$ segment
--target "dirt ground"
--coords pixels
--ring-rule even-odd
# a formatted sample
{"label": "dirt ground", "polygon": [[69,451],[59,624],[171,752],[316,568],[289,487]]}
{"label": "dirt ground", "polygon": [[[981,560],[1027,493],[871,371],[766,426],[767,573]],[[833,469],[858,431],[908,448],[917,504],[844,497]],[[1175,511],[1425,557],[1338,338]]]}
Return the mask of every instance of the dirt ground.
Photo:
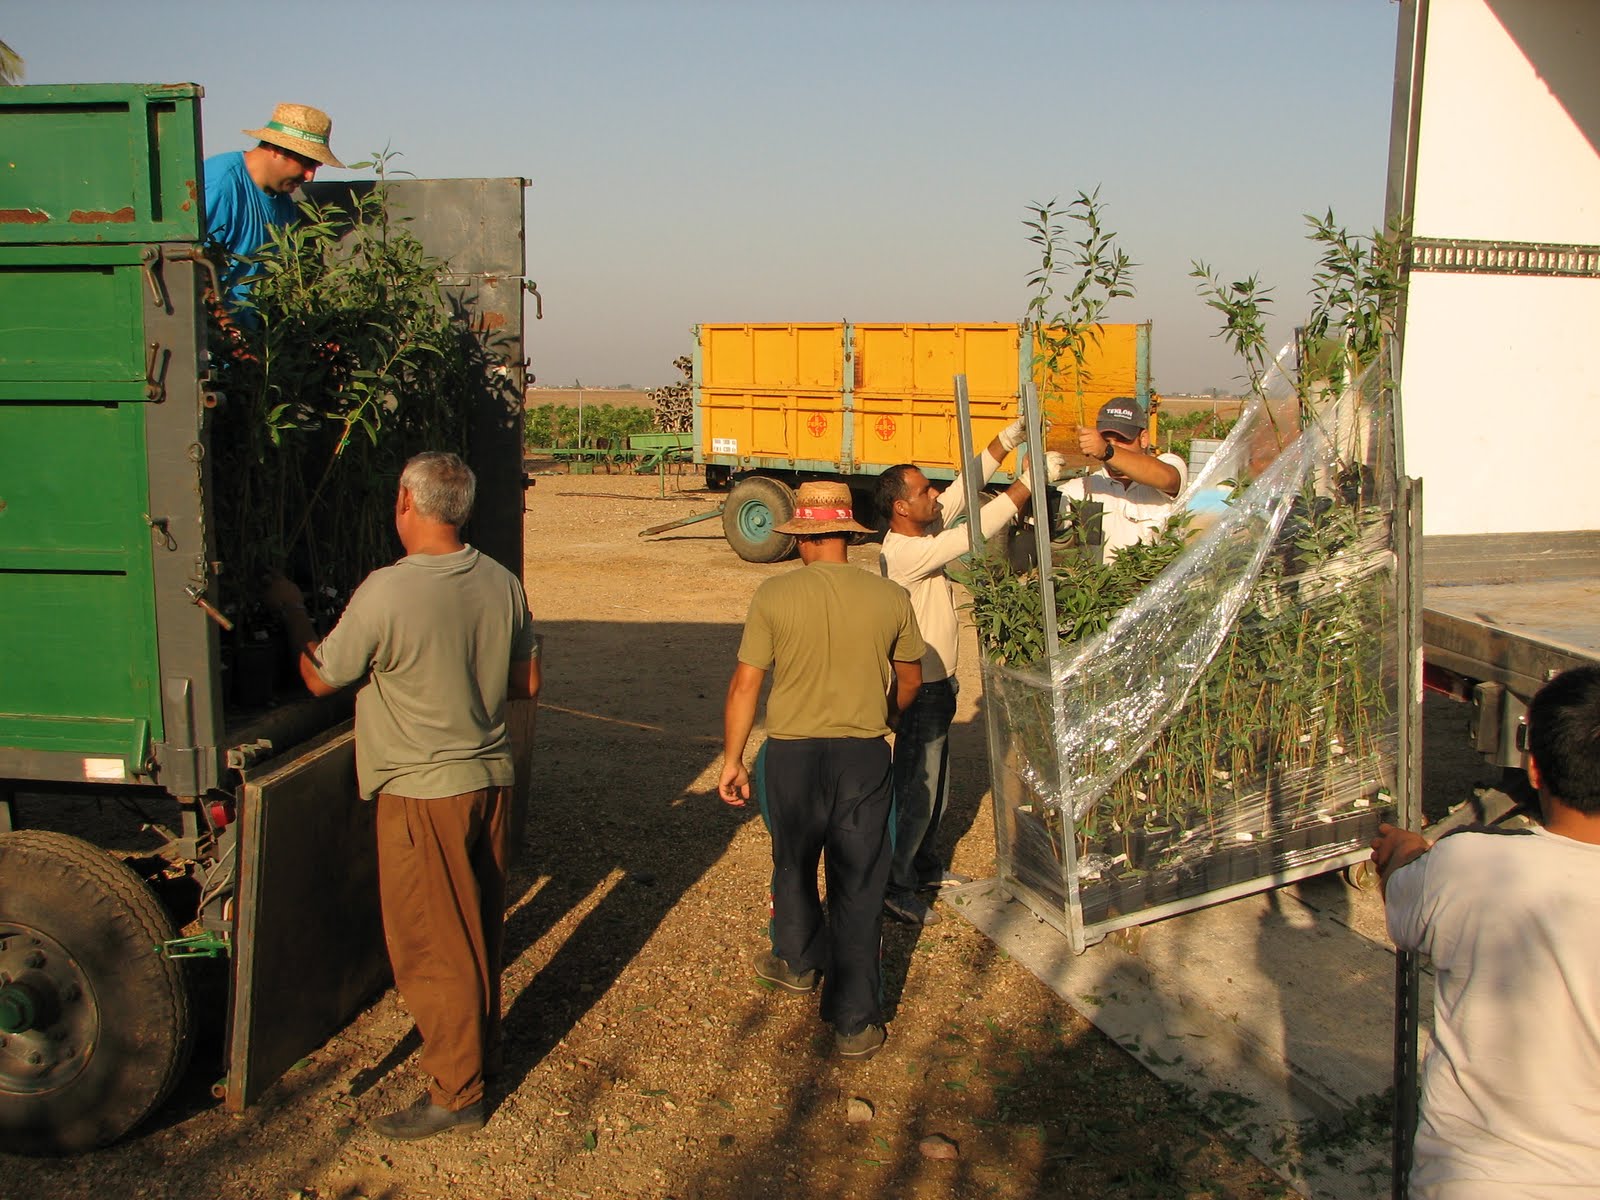
{"label": "dirt ground", "polygon": [[[548,474],[528,493],[526,580],[547,660],[533,817],[512,881],[506,978],[507,1071],[491,1086],[492,1118],[483,1132],[396,1144],[367,1131],[366,1122],[416,1096],[415,1034],[396,993],[386,992],[241,1117],[228,1117],[209,1093],[221,1070],[213,1027],[176,1098],[120,1145],[72,1160],[0,1159],[0,1197],[35,1200],[90,1196],[336,1200],[458,1197],[937,1197],[1285,1196],[1279,1181],[957,916],[922,931],[886,924],[884,956],[891,1039],[872,1062],[841,1065],[811,999],[775,992],[755,979],[748,963],[764,942],[769,845],[758,815],[717,801],[721,703],[749,596],[762,580],[794,565],[752,566],[735,558],[712,520],[647,540],[638,531],[716,506],[695,475],[656,477]],[[967,630],[954,749],[953,810],[944,826],[956,870],[977,877],[994,873],[983,730],[975,723],[976,653]],[[955,1154],[943,1159],[923,1153],[930,1137]],[[877,547],[863,545],[852,556],[871,567]]]}

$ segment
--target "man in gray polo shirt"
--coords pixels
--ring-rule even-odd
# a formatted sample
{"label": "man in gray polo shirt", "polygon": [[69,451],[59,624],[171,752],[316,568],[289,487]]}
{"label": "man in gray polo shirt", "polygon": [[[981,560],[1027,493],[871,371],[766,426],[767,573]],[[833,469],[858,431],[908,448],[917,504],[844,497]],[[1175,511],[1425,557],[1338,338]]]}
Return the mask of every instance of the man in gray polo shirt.
{"label": "man in gray polo shirt", "polygon": [[508,697],[537,697],[541,664],[521,580],[459,538],[476,493],[473,473],[455,454],[431,452],[412,457],[400,476],[394,521],[407,557],[366,577],[333,630],[319,643],[297,588],[280,576],[268,590],[301,654],[301,676],[312,693],[323,696],[363,680],[356,702],[356,771],[362,797],[375,799],[381,906],[395,982],[423,1037],[421,1064],[432,1082],[414,1105],[379,1118],[373,1127],[387,1136],[413,1140],[451,1129],[475,1130],[485,1124],[484,1063],[498,1049],[502,933],[513,770],[504,704]]}

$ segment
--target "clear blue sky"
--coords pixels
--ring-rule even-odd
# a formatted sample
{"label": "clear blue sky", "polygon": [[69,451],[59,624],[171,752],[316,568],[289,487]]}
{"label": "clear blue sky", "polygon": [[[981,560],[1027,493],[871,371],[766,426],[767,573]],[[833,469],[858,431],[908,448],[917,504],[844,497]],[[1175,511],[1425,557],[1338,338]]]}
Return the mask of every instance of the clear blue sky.
{"label": "clear blue sky", "polygon": [[26,61],[25,83],[192,81],[203,84],[206,153],[240,148],[280,100],[318,105],[334,116],[334,151],[353,162],[388,144],[417,176],[526,176],[527,270],[545,297],[545,320],[529,326],[528,351],[541,384],[650,385],[675,381],[672,358],[690,351],[696,321],[1013,321],[1025,312],[1034,253],[1021,222],[1030,203],[1099,188],[1110,225],[1136,263],[1137,297],[1112,310],[1111,320],[1153,320],[1155,386],[1166,393],[1230,387],[1239,374],[1187,272],[1197,257],[1235,279],[1256,271],[1276,287],[1278,338],[1304,315],[1312,258],[1301,214],[1327,209],[1362,234],[1381,223],[1398,6],[1390,0],[961,0],[521,0],[276,0],[270,4],[53,0],[5,6],[0,34]]}

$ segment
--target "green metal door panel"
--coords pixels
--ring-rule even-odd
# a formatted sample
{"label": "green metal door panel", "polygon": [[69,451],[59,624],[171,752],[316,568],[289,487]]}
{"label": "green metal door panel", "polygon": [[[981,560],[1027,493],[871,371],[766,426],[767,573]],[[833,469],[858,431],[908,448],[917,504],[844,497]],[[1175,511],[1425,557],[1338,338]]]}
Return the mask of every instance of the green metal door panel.
{"label": "green metal door panel", "polygon": [[7,613],[6,669],[0,680],[0,713],[127,720],[147,717],[152,711],[153,657],[147,634],[151,619],[148,595],[139,595],[142,580],[117,572],[26,572],[0,569],[0,610]]}
{"label": "green metal door panel", "polygon": [[6,637],[0,640],[0,745],[23,749],[131,754],[142,737],[161,735],[151,558],[153,530],[148,526],[143,405],[0,405],[0,612],[6,613]]}
{"label": "green metal door panel", "polygon": [[199,241],[203,214],[199,122],[200,88],[194,85],[104,84],[6,87],[0,93],[0,243]]}
{"label": "green metal door panel", "polygon": [[144,265],[144,247],[132,246],[61,247],[0,247],[0,400],[141,400],[149,398],[150,347],[144,337],[145,295],[151,279]]}
{"label": "green metal door panel", "polygon": [[40,406],[0,404],[0,566],[11,569],[128,570],[130,559],[148,558],[151,534],[145,522],[145,428],[141,406],[85,404]]}

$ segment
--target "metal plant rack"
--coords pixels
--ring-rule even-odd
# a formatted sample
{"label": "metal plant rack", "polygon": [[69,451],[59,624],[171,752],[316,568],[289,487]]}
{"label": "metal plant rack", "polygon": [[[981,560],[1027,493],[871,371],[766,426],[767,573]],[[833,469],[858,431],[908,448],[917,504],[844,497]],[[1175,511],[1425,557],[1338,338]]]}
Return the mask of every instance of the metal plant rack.
{"label": "metal plant rack", "polygon": [[[995,697],[997,679],[1007,669],[984,660],[985,718],[993,795],[997,862],[1002,886],[1068,939],[1074,953],[1081,953],[1111,933],[1360,864],[1369,858],[1369,843],[1381,814],[1414,827],[1419,816],[1417,755],[1420,724],[1420,614],[1414,588],[1420,545],[1420,486],[1402,478],[1396,490],[1392,520],[1393,584],[1388,593],[1395,617],[1392,662],[1386,656],[1381,669],[1393,707],[1392,775],[1384,779],[1388,797],[1365,813],[1345,813],[1328,825],[1325,843],[1316,845],[1319,829],[1301,824],[1292,831],[1307,838],[1303,847],[1294,845],[1286,833],[1282,843],[1264,841],[1256,850],[1261,868],[1229,876],[1227,867],[1207,872],[1197,862],[1193,877],[1178,883],[1176,897],[1131,905],[1123,912],[1113,904],[1084,903],[1088,883],[1072,817],[1064,813],[1051,846],[1056,861],[1045,863],[1015,836],[1018,811],[1062,795],[1059,757],[1044,766],[1034,761],[1037,787],[1030,787],[1007,763],[1016,748],[1005,725],[1007,707]],[[1044,570],[1038,580],[1049,676],[1049,718],[1058,746],[1066,719],[1054,590],[1050,571]],[[1021,384],[1028,453],[1036,464],[1046,462],[1040,407],[1033,385]],[[977,455],[967,424],[963,379],[956,377],[955,388],[963,460],[971,464]],[[1037,562],[1052,562],[1052,542],[1048,519],[1034,523]],[[1372,785],[1370,770],[1354,770],[1330,787],[1338,793]],[[965,472],[969,513],[977,512],[979,481],[971,471]],[[1204,863],[1225,859],[1235,848],[1216,845]],[[979,549],[978,521],[970,521],[973,552]],[[1272,777],[1280,784],[1295,782],[1293,775]]]}

